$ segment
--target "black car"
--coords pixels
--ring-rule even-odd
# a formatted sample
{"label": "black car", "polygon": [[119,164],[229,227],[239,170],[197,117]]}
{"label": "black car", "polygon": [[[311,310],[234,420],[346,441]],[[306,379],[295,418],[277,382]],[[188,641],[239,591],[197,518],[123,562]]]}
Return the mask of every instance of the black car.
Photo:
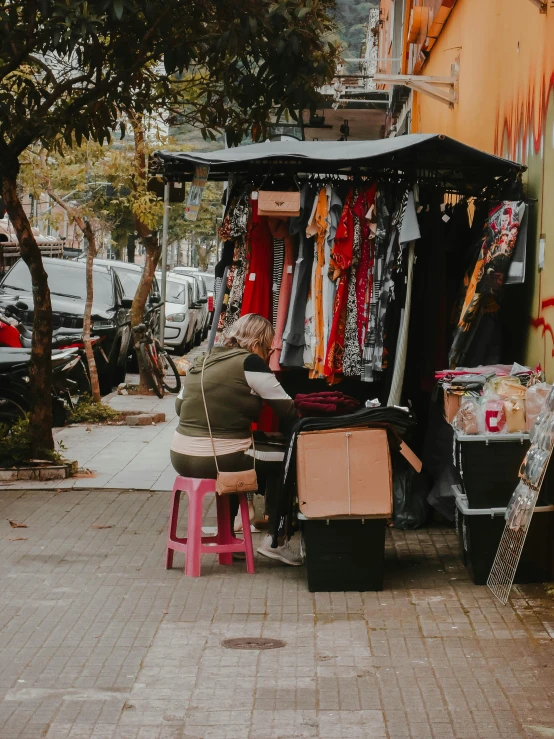
{"label": "black car", "polygon": [[[143,268],[137,264],[116,260],[95,258],[93,263],[111,268],[119,276],[124,293],[124,300],[132,302],[134,298],[139,285],[143,270]],[[152,284],[146,304],[145,309],[149,310],[160,303],[160,290],[157,279],[154,274]],[[150,313],[148,321],[154,335],[159,335],[159,311],[155,311]],[[129,354],[128,359],[130,363],[128,367],[131,372],[138,372],[139,368],[136,353],[131,343],[129,349]],[[79,257],[78,261],[82,261],[84,257]]]}
{"label": "black car", "polygon": [[[93,285],[94,289],[91,322],[91,333],[100,338],[99,350],[95,353],[102,393],[109,392],[114,384],[124,381],[131,333],[128,323],[128,310],[131,302],[126,298],[119,278],[113,269],[104,266],[93,265]],[[48,276],[53,315],[53,328],[82,328],[86,297],[86,263],[52,258],[43,258],[43,263]],[[16,318],[26,326],[32,326],[34,305],[30,272],[23,260],[19,260],[7,273],[0,284],[0,306],[10,305]]]}

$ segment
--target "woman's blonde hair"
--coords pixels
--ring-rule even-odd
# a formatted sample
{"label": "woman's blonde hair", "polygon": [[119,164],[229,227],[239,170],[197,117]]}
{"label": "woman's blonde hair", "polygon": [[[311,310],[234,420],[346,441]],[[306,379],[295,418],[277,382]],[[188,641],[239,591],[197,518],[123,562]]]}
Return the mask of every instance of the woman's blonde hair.
{"label": "woman's blonde hair", "polygon": [[225,332],[224,337],[223,345],[227,347],[239,347],[252,352],[256,344],[269,352],[275,333],[272,324],[265,318],[257,314],[246,314],[240,318]]}

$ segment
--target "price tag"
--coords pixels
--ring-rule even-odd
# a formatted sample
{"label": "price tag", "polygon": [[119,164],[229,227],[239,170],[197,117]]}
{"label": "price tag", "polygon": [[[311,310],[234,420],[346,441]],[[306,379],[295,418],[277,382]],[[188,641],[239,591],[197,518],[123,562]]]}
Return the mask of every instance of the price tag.
{"label": "price tag", "polygon": [[253,191],[251,194],[251,199],[254,201],[258,200],[258,191]]}
{"label": "price tag", "polygon": [[287,272],[288,274],[292,274],[293,270],[293,266],[292,265],[288,265],[287,268]]}
{"label": "price tag", "polygon": [[250,273],[249,278],[250,281],[255,281],[256,277],[256,273]]}

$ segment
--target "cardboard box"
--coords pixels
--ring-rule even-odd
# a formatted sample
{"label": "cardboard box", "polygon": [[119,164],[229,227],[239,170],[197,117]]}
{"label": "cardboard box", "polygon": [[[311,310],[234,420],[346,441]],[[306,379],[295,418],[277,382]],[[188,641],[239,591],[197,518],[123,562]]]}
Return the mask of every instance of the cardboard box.
{"label": "cardboard box", "polygon": [[448,423],[452,423],[456,416],[461,404],[462,396],[460,395],[450,393],[444,388],[444,401],[445,417]]}
{"label": "cardboard box", "polygon": [[336,516],[387,517],[392,516],[392,473],[387,434],[384,429],[351,428],[300,433],[297,443],[297,475],[299,506],[301,513],[308,518],[328,518]]}

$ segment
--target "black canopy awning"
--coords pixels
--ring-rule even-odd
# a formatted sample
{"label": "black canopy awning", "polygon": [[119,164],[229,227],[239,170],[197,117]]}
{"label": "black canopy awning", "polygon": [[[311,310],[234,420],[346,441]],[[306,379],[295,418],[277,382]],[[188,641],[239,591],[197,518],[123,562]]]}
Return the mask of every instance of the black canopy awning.
{"label": "black canopy awning", "polygon": [[487,153],[445,136],[437,134],[412,134],[398,137],[369,141],[328,142],[310,141],[289,141],[267,142],[202,153],[186,152],[179,153],[163,151],[156,152],[155,159],[159,169],[168,179],[186,181],[191,179],[197,166],[210,165],[209,177],[213,180],[225,180],[232,174],[252,177],[283,172],[334,174],[366,174],[370,175],[399,174],[411,180],[438,180],[447,188],[462,192],[480,192],[482,188],[495,183],[514,181],[518,173],[525,170],[524,166]]}

